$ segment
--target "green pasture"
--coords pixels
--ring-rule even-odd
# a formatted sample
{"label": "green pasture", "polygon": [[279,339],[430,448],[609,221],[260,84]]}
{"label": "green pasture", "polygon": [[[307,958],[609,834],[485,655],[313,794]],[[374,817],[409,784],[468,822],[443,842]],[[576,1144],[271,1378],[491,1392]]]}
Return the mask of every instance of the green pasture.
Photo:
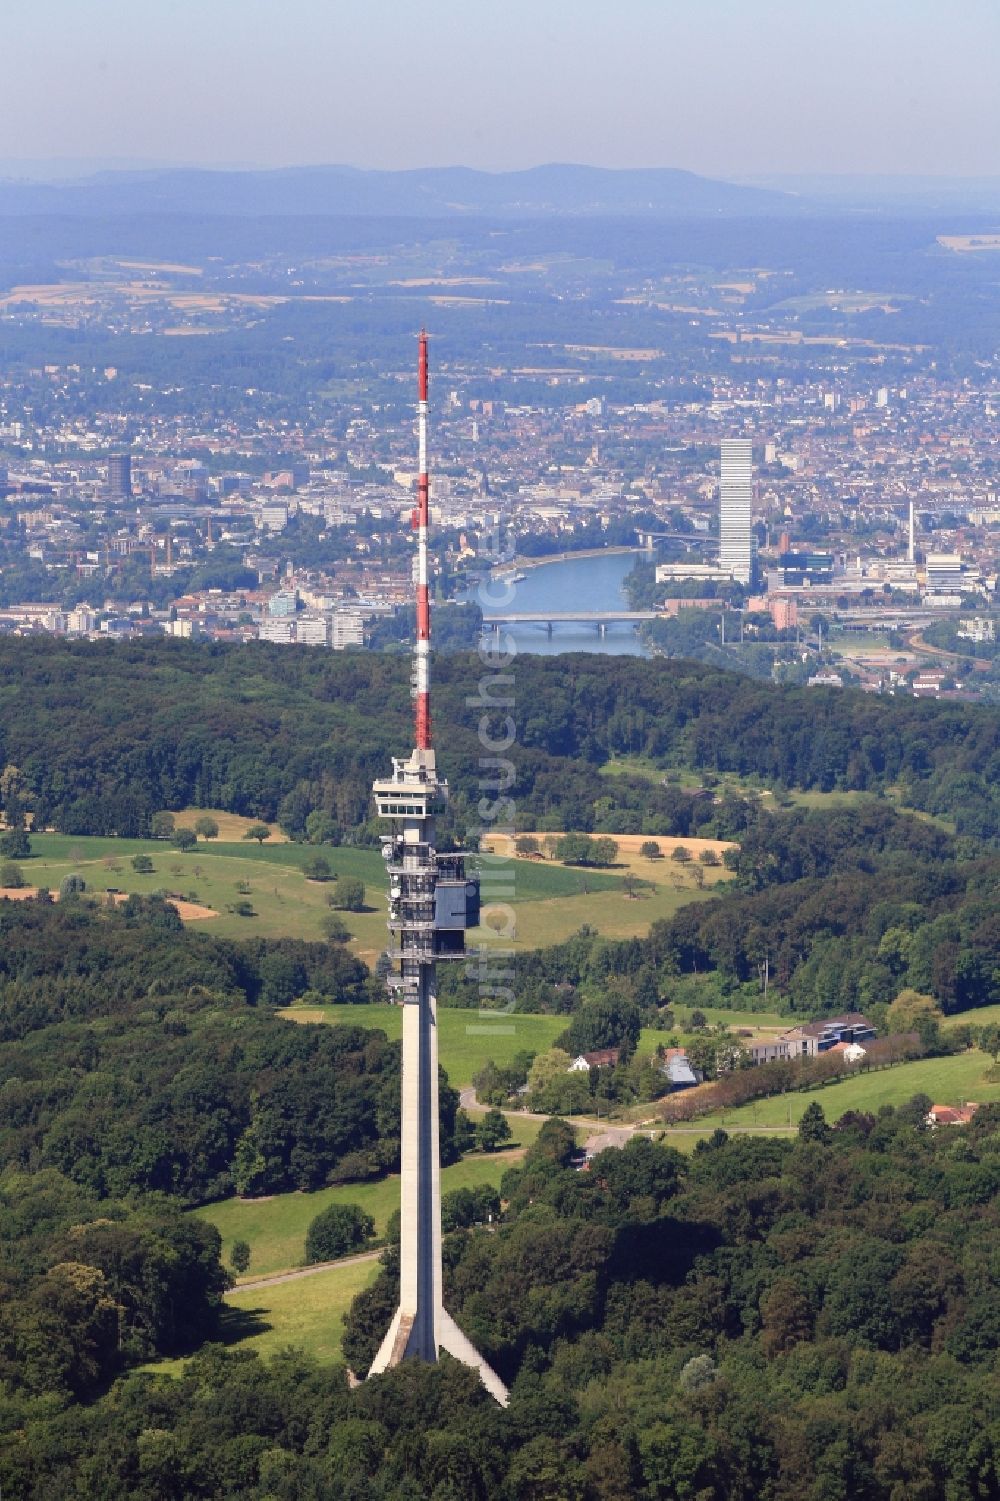
{"label": "green pasture", "polygon": [[610,759],[598,768],[600,775],[610,778],[625,776],[638,777],[654,785],[661,784],[665,774],[665,769],[649,758],[641,756],[618,756]]}
{"label": "green pasture", "polygon": [[[692,1154],[695,1150],[699,1142],[710,1137],[715,1128],[714,1125],[702,1130],[696,1127],[685,1129],[667,1129],[662,1133],[665,1144],[685,1156]],[[765,1133],[769,1135],[785,1135],[789,1133],[776,1131]],[[753,1132],[739,1133],[753,1135]]]}
{"label": "green pasture", "polygon": [[817,790],[801,791],[792,790],[785,795],[795,807],[811,809],[827,809],[848,805],[855,805],[876,800],[875,795],[866,791],[856,790],[834,790],[827,792]]}
{"label": "green pasture", "polygon": [[[499,1064],[509,1063],[518,1052],[544,1052],[568,1024],[569,1018],[537,1015],[480,1012],[472,1010],[441,1008],[438,1013],[439,1059],[453,1085],[459,1087],[470,1083],[474,1074],[491,1058]],[[392,1041],[402,1036],[402,1007],[386,1004],[368,1005],[292,1006],[279,1014],[296,1021],[356,1025],[383,1030]]]}
{"label": "green pasture", "polygon": [[[616,890],[591,890],[589,894],[515,904],[516,929],[511,946],[517,949],[533,949],[558,944],[573,936],[585,924],[592,925],[604,937],[618,939],[645,935],[653,922],[671,917],[683,906],[693,901],[711,899],[711,889],[697,890],[683,874],[676,885],[662,883],[629,897],[618,880]],[[663,870],[672,863],[664,860],[655,873],[670,878],[674,872]]]}
{"label": "green pasture", "polygon": [[944,1030],[962,1025],[968,1025],[976,1028],[994,1024],[1000,1024],[1000,1004],[975,1008],[947,1016],[942,1025]]}
{"label": "green pasture", "polygon": [[876,1113],[883,1104],[899,1106],[920,1092],[929,1095],[934,1103],[958,1105],[971,1099],[981,1103],[1000,1100],[1000,1082],[990,1084],[984,1077],[992,1061],[980,1050],[970,1050],[950,1057],[923,1059],[854,1075],[814,1089],[773,1096],[732,1109],[699,1118],[696,1124],[709,1130],[720,1124],[727,1129],[760,1126],[785,1127],[796,1124],[810,1103],[818,1102],[831,1122],[849,1110]]}
{"label": "green pasture", "polygon": [[852,313],[865,311],[874,306],[889,305],[911,300],[913,294],[879,291],[832,292],[828,291],[793,296],[775,304],[772,311],[786,310],[798,313],[828,309],[832,308],[844,313]]}
{"label": "green pasture", "polygon": [[[163,890],[211,909],[219,915],[197,920],[206,931],[229,937],[261,936],[317,939],[322,936],[321,921],[328,908],[326,899],[329,885],[307,881],[300,866],[313,850],[283,844],[266,851],[248,843],[226,844],[204,841],[184,855],[167,842],[55,835],[32,835],[32,857],[20,863],[26,882],[57,891],[62,878],[71,872],[83,875],[90,893],[113,889],[144,895]],[[365,876],[368,858],[380,865],[379,857],[352,850],[340,873]],[[154,872],[144,875],[132,870],[131,859],[137,852],[151,856]],[[251,902],[253,917],[238,916],[230,909],[242,901]]]}
{"label": "green pasture", "polygon": [[[745,797],[766,799],[764,806],[771,809],[783,805],[822,809],[874,799],[876,794],[861,790],[799,791],[762,786],[759,777],[744,777],[728,772],[714,775],[714,794],[720,798],[728,791]],[[657,785],[669,778],[668,784],[685,791],[704,786],[703,774],[695,770],[658,766],[646,757],[619,756],[608,761],[599,769],[602,776],[612,778],[628,775],[637,776]],[[864,637],[846,634],[837,641],[846,650],[851,644],[866,645]],[[886,638],[873,636],[867,645],[886,650]],[[664,844],[669,842],[669,836],[658,836]]]}
{"label": "green pasture", "polygon": [[[569,1017],[516,1013],[497,1013],[441,1008],[438,1013],[440,1061],[454,1087],[465,1087],[490,1058],[501,1066],[510,1062],[520,1052],[540,1053],[550,1048],[569,1023]],[[291,1006],[278,1013],[285,1018],[300,1022],[355,1025],[383,1030],[392,1041],[402,1035],[402,1008],[387,1004],[364,1005]],[[777,1028],[792,1024],[775,1013],[752,1013],[703,1008],[710,1027],[721,1022],[731,1027]],[[672,1036],[685,1037],[697,1036],[684,1025],[688,1013],[682,1012],[673,1028],[644,1027],[638,1043],[639,1055],[651,1054]]]}
{"label": "green pasture", "polygon": [[[397,1175],[367,1183],[349,1183],[308,1193],[294,1192],[258,1199],[230,1198],[194,1211],[201,1218],[216,1226],[223,1238],[223,1258],[227,1265],[233,1241],[243,1239],[250,1245],[252,1259],[244,1281],[270,1275],[303,1265],[306,1232],[312,1220],[331,1203],[356,1203],[374,1218],[377,1235],[383,1235],[392,1213],[399,1208],[400,1181]],[[488,1185],[498,1188],[503,1174],[521,1158],[523,1149],[537,1137],[542,1121],[510,1117],[513,1139],[495,1154],[471,1153],[442,1170],[442,1192],[446,1194],[460,1188]]]}
{"label": "green pasture", "polygon": [[[354,950],[371,963],[385,944],[384,867],[380,852],[366,849],[244,842],[202,841],[184,855],[167,842],[53,834],[32,834],[32,856],[20,863],[27,883],[56,890],[67,873],[82,874],[90,891],[100,893],[111,888],[145,895],[165,890],[212,909],[218,916],[200,919],[207,931],[230,937],[247,936],[321,938],[331,884],[306,880],[302,866],[320,853],[338,875],[361,878],[368,889],[365,912],[343,914]],[[655,873],[662,883],[630,899],[618,874],[485,856],[481,860],[485,902],[511,903],[517,917],[513,946],[530,949],[563,941],[587,922],[612,938],[644,934],[650,923],[707,894],[692,887],[690,875],[664,861]],[[138,852],[152,857],[154,872],[143,876],[132,869],[131,860]],[[239,916],[231,909],[242,900],[251,902],[253,916]],[[498,926],[505,921],[504,912],[494,909],[491,920]],[[512,884],[498,878],[504,866],[513,872]]]}
{"label": "green pasture", "polygon": [[[618,755],[611,758],[598,768],[600,776],[612,779],[627,775],[641,778],[653,785],[665,784],[684,790],[702,789],[705,776],[711,775],[714,792],[721,797],[726,790],[752,797],[762,795],[761,781],[758,776],[743,777],[733,772],[710,773],[706,767],[705,771],[656,763],[652,758],[639,755]],[[664,838],[671,836],[649,836]]]}
{"label": "green pasture", "polygon": [[292,1281],[254,1290],[235,1291],[227,1297],[222,1324],[222,1339],[267,1357],[289,1346],[299,1348],[321,1361],[332,1362],[340,1358],[342,1349],[343,1320],[355,1297],[374,1281],[379,1271],[378,1258],[359,1262],[350,1262]]}

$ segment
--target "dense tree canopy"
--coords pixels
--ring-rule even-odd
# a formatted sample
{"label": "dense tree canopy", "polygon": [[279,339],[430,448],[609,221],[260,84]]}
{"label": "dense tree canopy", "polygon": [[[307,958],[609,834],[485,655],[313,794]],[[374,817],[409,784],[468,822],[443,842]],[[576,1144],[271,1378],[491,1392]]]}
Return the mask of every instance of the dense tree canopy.
{"label": "dense tree canopy", "polygon": [[[579,832],[685,835],[704,830],[738,835],[747,820],[741,804],[721,808],[640,776],[600,778],[596,769],[613,755],[644,755],[711,773],[734,772],[778,786],[878,791],[893,783],[913,805],[954,818],[959,833],[994,839],[1000,831],[1000,727],[989,707],[780,687],[689,663],[631,658],[523,656],[502,673],[476,655],[443,656],[436,667],[436,712],[444,768],[454,790],[453,815],[460,833],[480,822],[480,685],[485,676],[492,699],[512,697],[517,801],[522,824]],[[19,797],[41,822],[69,833],[147,834],[155,812],[192,806],[222,808],[255,818],[279,819],[290,833],[304,838],[308,817],[321,813],[334,834],[358,833],[368,825],[370,781],[411,738],[408,664],[394,656],[186,642],[74,643],[48,639],[0,639],[0,764],[19,767],[25,783]]]}
{"label": "dense tree canopy", "polygon": [[[252,1195],[375,1175],[396,1165],[399,1149],[399,1045],[358,1027],[292,1026],[270,1010],[308,987],[340,1001],[368,997],[366,972],[341,946],[292,941],[231,943],[184,930],[171,907],[134,898],[117,911],[41,901],[0,902],[0,1166],[25,1171],[51,1167],[98,1196],[118,1197],[138,1192],[166,1192],[193,1203],[237,1191]],[[450,1145],[457,1097],[442,1089],[442,1141]]]}
{"label": "dense tree canopy", "polygon": [[0,1172],[0,1379],[15,1393],[63,1398],[91,1396],[114,1374],[130,1362],[191,1349],[214,1332],[226,1277],[219,1263],[220,1237],[215,1229],[197,1218],[182,1215],[175,1203],[150,1195],[140,1208],[101,1198],[50,1168],[28,1174]]}
{"label": "dense tree canopy", "polygon": [[[995,1244],[1000,1173],[1000,1117],[991,1107],[958,1132],[928,1132],[908,1109],[854,1117],[786,1141],[715,1136],[686,1158],[649,1139],[600,1154],[584,1174],[567,1165],[573,1136],[554,1121],[504,1180],[501,1224],[476,1228],[499,1204],[455,1203],[445,1249],[445,1297],[450,1309],[511,1385],[510,1407],[497,1408],[472,1372],[449,1360],[433,1368],[412,1362],[351,1391],[342,1366],[323,1367],[290,1350],[264,1363],[246,1353],[207,1348],[177,1379],[133,1375],[84,1409],[16,1393],[1,1403],[0,1478],[4,1492],[35,1501],[59,1494],[136,1501],[273,1497],[498,1501],[757,1501],[987,1501],[1000,1487]],[[345,1352],[355,1371],[366,1369],[396,1298],[397,1251],[388,1249],[381,1278],[353,1305]]]}
{"label": "dense tree canopy", "polygon": [[[906,987],[930,996],[945,1014],[1000,1002],[1000,859],[991,849],[953,836],[915,816],[899,814],[885,802],[761,815],[727,859],[735,881],[710,899],[682,906],[673,917],[653,923],[647,937],[611,942],[589,927],[557,946],[517,955],[515,992],[519,1010],[569,1013],[613,988],[631,998],[651,1020],[658,1001],[678,998],[688,977],[712,977],[713,996],[740,1007],[760,1009],[762,977],[766,963],[771,1003],[811,1016],[890,1003]],[[477,986],[459,973],[444,972],[439,990],[450,1004],[478,1004]],[[589,1041],[578,1020],[574,1039]]]}

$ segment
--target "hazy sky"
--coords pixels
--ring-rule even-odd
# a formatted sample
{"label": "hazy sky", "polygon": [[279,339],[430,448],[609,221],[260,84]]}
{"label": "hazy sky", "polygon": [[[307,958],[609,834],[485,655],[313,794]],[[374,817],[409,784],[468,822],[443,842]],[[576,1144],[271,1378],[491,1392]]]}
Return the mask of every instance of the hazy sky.
{"label": "hazy sky", "polygon": [[1000,50],[1000,0],[592,0],[177,0],[23,0],[4,9],[1,155],[7,158],[104,157],[273,165],[324,162],[393,167],[458,163],[495,169],[566,160],[612,166],[680,166],[715,175],[794,172],[1000,173],[995,74]]}

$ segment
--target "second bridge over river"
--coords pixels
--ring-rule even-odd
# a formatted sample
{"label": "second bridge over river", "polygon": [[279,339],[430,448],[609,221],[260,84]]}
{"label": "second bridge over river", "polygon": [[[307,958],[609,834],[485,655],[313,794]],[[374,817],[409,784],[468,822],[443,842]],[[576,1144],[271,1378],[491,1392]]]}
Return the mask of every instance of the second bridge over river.
{"label": "second bridge over river", "polygon": [[659,612],[619,610],[591,611],[584,610],[568,611],[554,611],[537,610],[491,614],[484,616],[483,625],[497,632],[504,627],[538,625],[547,629],[550,635],[555,624],[592,624],[602,635],[608,625],[623,623],[633,625],[659,618]]}

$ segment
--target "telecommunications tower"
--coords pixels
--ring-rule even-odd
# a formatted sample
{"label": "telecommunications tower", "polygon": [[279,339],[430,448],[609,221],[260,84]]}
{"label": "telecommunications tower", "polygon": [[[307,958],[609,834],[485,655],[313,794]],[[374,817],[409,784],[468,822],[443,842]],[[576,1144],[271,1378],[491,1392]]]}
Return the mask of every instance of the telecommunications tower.
{"label": "telecommunications tower", "polygon": [[400,1303],[370,1370],[376,1375],[408,1358],[436,1362],[442,1349],[478,1371],[486,1388],[504,1406],[509,1398],[504,1384],[443,1307],[442,1284],[437,1010],[435,977],[437,960],[462,960],[466,929],[479,921],[479,885],[460,854],[438,854],[435,845],[435,816],[447,802],[447,782],[437,775],[430,714],[430,616],[428,566],[429,487],[427,448],[428,379],[427,334],[419,335],[419,455],[418,500],[411,521],[417,533],[417,611],[413,682],[416,745],[407,760],[393,758],[392,776],[374,783],[373,792],[378,814],[392,826],[381,841],[388,874],[389,990],[403,1009],[402,1069]]}

